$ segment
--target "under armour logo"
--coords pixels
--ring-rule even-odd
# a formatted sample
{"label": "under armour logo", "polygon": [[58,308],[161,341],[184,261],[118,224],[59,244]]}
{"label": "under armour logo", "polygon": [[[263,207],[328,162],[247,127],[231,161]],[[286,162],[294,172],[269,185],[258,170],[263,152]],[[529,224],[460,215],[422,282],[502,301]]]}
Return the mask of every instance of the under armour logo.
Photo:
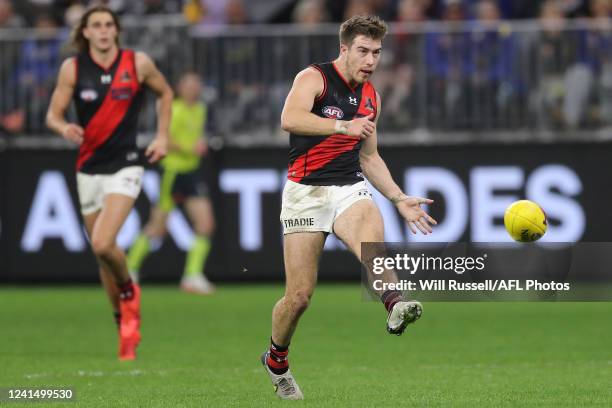
{"label": "under armour logo", "polygon": [[107,84],[111,83],[112,79],[112,76],[110,74],[106,74],[101,76],[101,83],[103,84]]}
{"label": "under armour logo", "polygon": [[355,97],[350,97],[349,95],[349,103],[353,105],[357,105],[357,98]]}

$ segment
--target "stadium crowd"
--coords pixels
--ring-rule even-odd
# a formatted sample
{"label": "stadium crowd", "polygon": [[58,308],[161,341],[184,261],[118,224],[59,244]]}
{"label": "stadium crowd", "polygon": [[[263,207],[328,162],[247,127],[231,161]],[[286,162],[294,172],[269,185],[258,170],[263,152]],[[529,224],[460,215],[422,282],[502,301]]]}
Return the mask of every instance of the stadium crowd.
{"label": "stadium crowd", "polygon": [[[557,130],[594,129],[607,125],[612,117],[612,0],[281,0],[144,0],[140,1],[32,0],[22,1],[0,0],[0,33],[9,33],[17,28],[34,28],[38,36],[22,29],[19,36],[0,35],[0,134],[41,133],[43,117],[57,69],[62,59],[71,52],[67,44],[69,31],[87,7],[95,3],[103,3],[127,18],[133,17],[141,23],[160,15],[173,15],[186,27],[203,28],[213,27],[222,34],[227,26],[257,23],[291,23],[316,37],[313,27],[341,21],[355,14],[378,14],[395,25],[385,43],[385,56],[373,80],[384,101],[383,130],[401,131],[419,128],[475,131],[497,129],[536,128]],[[215,79],[209,64],[205,70],[192,61],[185,69],[193,67],[203,72],[209,89],[208,102],[216,102],[211,110],[211,129],[225,135],[233,134],[253,118],[276,123],[278,111],[289,85],[287,80],[301,67],[288,64],[286,77],[245,78],[242,67],[257,64],[262,55],[249,50],[263,47],[255,39],[245,38],[244,44],[217,48],[205,44],[201,47],[204,58],[224,68]],[[135,35],[126,42],[132,46],[145,48],[164,67],[167,63],[186,60],[176,52],[185,52],[185,38],[190,32],[174,26],[169,30],[151,25],[146,35]],[[325,41],[318,51],[303,60],[334,57],[336,42]],[[538,29],[522,30],[519,19],[531,19]],[[292,45],[275,57],[286,58],[296,49],[290,39]],[[231,123],[224,119],[224,106],[231,110]],[[180,72],[181,66],[168,74],[173,80]],[[215,57],[206,53],[214,48]]]}

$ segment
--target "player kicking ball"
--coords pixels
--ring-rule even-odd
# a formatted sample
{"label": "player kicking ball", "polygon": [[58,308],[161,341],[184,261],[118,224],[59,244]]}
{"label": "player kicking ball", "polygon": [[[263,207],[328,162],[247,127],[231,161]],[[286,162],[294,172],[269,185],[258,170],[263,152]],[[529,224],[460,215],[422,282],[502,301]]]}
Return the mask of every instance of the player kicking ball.
{"label": "player kicking ball", "polygon": [[[288,348],[300,317],[308,306],[316,284],[319,260],[327,234],[334,233],[361,260],[361,242],[384,242],[383,219],[369,192],[363,176],[387,198],[393,202],[413,233],[430,234],[436,221],[420,208],[421,204],[431,204],[433,200],[405,195],[392,178],[387,166],[378,153],[376,126],[381,107],[380,97],[369,80],[378,65],[387,28],[382,20],[374,16],[355,16],[344,22],[340,28],[340,54],[335,61],[310,66],[297,74],[284,106],[281,118],[282,128],[290,133],[290,145],[288,179],[283,191],[280,219],[284,229],[284,258],[286,281],[285,295],[273,307],[271,345],[261,358],[278,396],[283,399],[303,399],[303,395],[289,368]],[[407,326],[421,317],[422,307],[419,302],[404,300],[399,291],[377,292],[387,311],[387,329],[389,333],[401,335]],[[382,276],[385,281],[397,281],[395,271],[386,271]]]}
{"label": "player kicking ball", "polygon": [[[80,54],[64,61],[60,69],[57,83],[47,115],[47,127],[80,147],[76,165],[78,193],[81,211],[93,251],[99,266],[101,280],[111,302],[119,331],[119,360],[132,360],[136,358],[136,349],[140,341],[140,289],[129,277],[124,253],[116,243],[118,233],[132,208],[141,189],[144,161],[136,145],[137,124],[143,96],[143,85],[157,93],[158,105],[158,129],[156,137],[144,152],[152,164],[166,155],[169,124],[173,94],[165,79],[148,56],[132,50],[119,48],[118,39],[120,29],[119,20],[111,9],[97,5],[85,12],[73,34],[73,40]],[[79,124],[66,122],[65,113],[72,99],[74,102]]]}

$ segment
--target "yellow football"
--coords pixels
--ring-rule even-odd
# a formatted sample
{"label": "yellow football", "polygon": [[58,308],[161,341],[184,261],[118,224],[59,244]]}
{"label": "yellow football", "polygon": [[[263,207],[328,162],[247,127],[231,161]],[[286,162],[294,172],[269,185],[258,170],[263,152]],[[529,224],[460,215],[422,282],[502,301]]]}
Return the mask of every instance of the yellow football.
{"label": "yellow football", "polygon": [[548,223],[546,214],[540,206],[533,201],[525,200],[520,200],[511,204],[506,210],[504,216],[504,223],[507,230],[510,235],[515,241],[524,242],[531,242],[536,241],[542,237],[546,232]]}

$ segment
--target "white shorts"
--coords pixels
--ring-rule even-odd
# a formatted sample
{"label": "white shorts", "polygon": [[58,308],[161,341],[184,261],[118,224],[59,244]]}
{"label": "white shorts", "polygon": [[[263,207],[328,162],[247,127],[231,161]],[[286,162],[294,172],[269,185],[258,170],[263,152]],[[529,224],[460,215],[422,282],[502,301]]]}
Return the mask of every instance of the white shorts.
{"label": "white shorts", "polygon": [[332,233],[335,220],[354,203],[360,200],[372,200],[372,195],[369,191],[364,180],[351,185],[337,186],[325,186],[303,185],[287,179],[282,196],[282,208],[280,218],[284,234],[299,232],[315,232],[319,231]]}
{"label": "white shorts", "polygon": [[125,195],[132,198],[137,198],[141,190],[144,171],[143,166],[128,166],[112,174],[88,174],[77,172],[77,188],[81,209],[81,213],[85,215],[93,213],[102,209],[105,196],[112,193]]}

